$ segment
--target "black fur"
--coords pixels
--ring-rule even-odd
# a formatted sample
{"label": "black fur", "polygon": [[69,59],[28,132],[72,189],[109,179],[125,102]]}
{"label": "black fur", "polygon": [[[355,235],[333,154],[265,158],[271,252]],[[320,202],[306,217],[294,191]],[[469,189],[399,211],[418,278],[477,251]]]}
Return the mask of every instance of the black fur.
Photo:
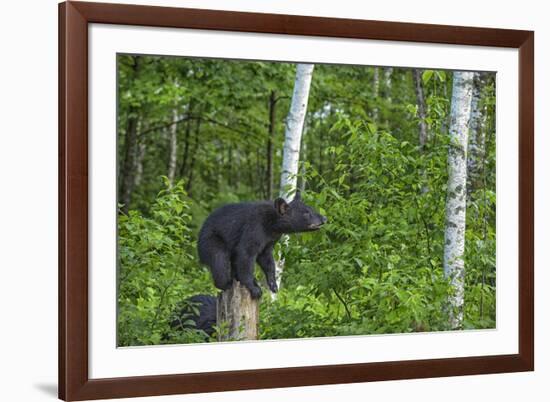
{"label": "black fur", "polygon": [[222,290],[229,289],[234,278],[248,288],[253,298],[259,298],[262,292],[254,277],[254,270],[256,261],[260,265],[266,277],[267,283],[272,292],[278,292],[275,276],[275,264],[272,253],[274,245],[280,238],[282,234],[311,231],[319,229],[326,221],[325,217],[319,214],[301,201],[300,193],[298,191],[293,201],[287,204],[281,197],[273,201],[239,203],[226,205],[212,212],[205,221],[199,233],[198,246],[198,253],[201,262],[209,267],[216,287]]}
{"label": "black fur", "polygon": [[[187,299],[187,306],[180,310],[176,319],[171,322],[171,326],[174,328],[195,328],[203,331],[210,336],[215,332],[214,327],[216,323],[217,303],[216,297],[208,295],[196,295]],[[194,326],[190,326],[185,323],[189,320],[193,321],[195,325]],[[196,314],[190,304],[196,309],[198,310],[198,314]]]}

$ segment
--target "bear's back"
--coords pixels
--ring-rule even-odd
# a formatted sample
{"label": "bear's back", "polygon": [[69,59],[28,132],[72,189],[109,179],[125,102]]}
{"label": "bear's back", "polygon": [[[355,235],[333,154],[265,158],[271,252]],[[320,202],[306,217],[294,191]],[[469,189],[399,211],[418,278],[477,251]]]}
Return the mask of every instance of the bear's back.
{"label": "bear's back", "polygon": [[260,231],[269,230],[266,226],[273,220],[276,213],[272,203],[268,201],[260,202],[246,202],[230,204],[225,205],[217,209],[210,214],[205,221],[199,233],[199,243],[202,238],[215,236],[224,241],[228,246],[232,247],[234,243],[238,241],[243,231]]}

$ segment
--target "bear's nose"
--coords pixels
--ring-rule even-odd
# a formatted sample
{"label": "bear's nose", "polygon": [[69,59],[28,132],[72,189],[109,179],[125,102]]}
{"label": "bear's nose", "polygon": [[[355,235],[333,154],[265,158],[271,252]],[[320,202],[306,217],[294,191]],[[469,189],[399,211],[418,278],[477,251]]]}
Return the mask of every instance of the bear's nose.
{"label": "bear's nose", "polygon": [[326,217],[321,215],[321,220],[322,224],[323,224],[327,223],[327,219]]}

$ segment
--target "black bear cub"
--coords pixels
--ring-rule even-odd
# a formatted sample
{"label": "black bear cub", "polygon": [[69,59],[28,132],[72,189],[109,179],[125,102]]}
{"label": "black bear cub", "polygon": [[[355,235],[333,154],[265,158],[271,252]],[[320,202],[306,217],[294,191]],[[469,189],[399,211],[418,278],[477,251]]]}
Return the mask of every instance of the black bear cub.
{"label": "black bear cub", "polygon": [[[184,328],[195,328],[203,331],[210,337],[214,332],[214,325],[216,324],[217,306],[217,298],[213,296],[198,294],[200,295],[195,295],[186,300],[193,305],[194,309],[189,306],[179,309],[176,313],[177,317],[171,322],[171,327],[179,329]],[[190,319],[195,325],[189,325],[185,323]]]}
{"label": "black bear cub", "polygon": [[231,287],[234,278],[249,289],[252,298],[259,298],[263,292],[254,277],[254,270],[256,261],[260,265],[266,277],[267,283],[272,292],[278,292],[275,274],[275,263],[273,257],[273,247],[283,234],[312,231],[318,229],[328,220],[324,217],[302,202],[299,191],[297,191],[294,199],[289,204],[283,198],[278,198],[274,201],[253,202],[230,204],[221,207],[210,214],[205,221],[200,231],[198,241],[198,253],[201,262],[209,267],[216,287],[224,291]]}

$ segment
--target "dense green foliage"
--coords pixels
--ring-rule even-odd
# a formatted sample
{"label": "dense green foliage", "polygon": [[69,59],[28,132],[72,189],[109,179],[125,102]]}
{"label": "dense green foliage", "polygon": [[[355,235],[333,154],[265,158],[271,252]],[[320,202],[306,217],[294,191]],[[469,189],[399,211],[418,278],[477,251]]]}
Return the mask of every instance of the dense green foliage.
{"label": "dense green foliage", "polygon": [[[449,330],[445,308],[449,287],[442,270],[446,194],[449,111],[452,72],[424,70],[422,77],[429,141],[422,148],[419,143],[419,108],[411,69],[388,69],[353,66],[317,65],[314,71],[300,158],[299,185],[305,190],[302,197],[330,220],[321,231],[291,236],[287,247],[281,246],[285,261],[282,287],[275,302],[265,294],[260,309],[262,339]],[[161,57],[119,56],[119,282],[118,342],[119,346],[204,341],[204,333],[193,329],[173,330],[169,325],[178,306],[195,293],[216,294],[208,269],[199,265],[195,249],[198,229],[209,212],[226,202],[274,198],[278,194],[285,117],[289,109],[295,69],[293,64]],[[494,76],[485,77],[482,90],[483,133],[476,138],[484,150],[474,162],[482,168],[473,172],[467,199],[465,316],[463,328],[493,328],[495,324],[495,193]],[[171,152],[177,156],[173,184],[168,178]],[[177,143],[175,150],[169,134],[175,126]],[[269,185],[269,163],[273,168],[273,184]]]}
{"label": "dense green foliage", "polygon": [[189,222],[189,203],[181,182],[171,188],[160,192],[146,217],[133,210],[127,215],[119,214],[119,278],[118,343],[122,345],[157,344],[170,332],[171,337],[183,342],[203,341],[204,335],[193,330],[183,331],[169,331],[169,323],[173,320],[175,306],[181,305],[183,298],[202,292],[211,293],[214,289],[210,282],[208,273],[195,268],[195,242],[190,235]]}

